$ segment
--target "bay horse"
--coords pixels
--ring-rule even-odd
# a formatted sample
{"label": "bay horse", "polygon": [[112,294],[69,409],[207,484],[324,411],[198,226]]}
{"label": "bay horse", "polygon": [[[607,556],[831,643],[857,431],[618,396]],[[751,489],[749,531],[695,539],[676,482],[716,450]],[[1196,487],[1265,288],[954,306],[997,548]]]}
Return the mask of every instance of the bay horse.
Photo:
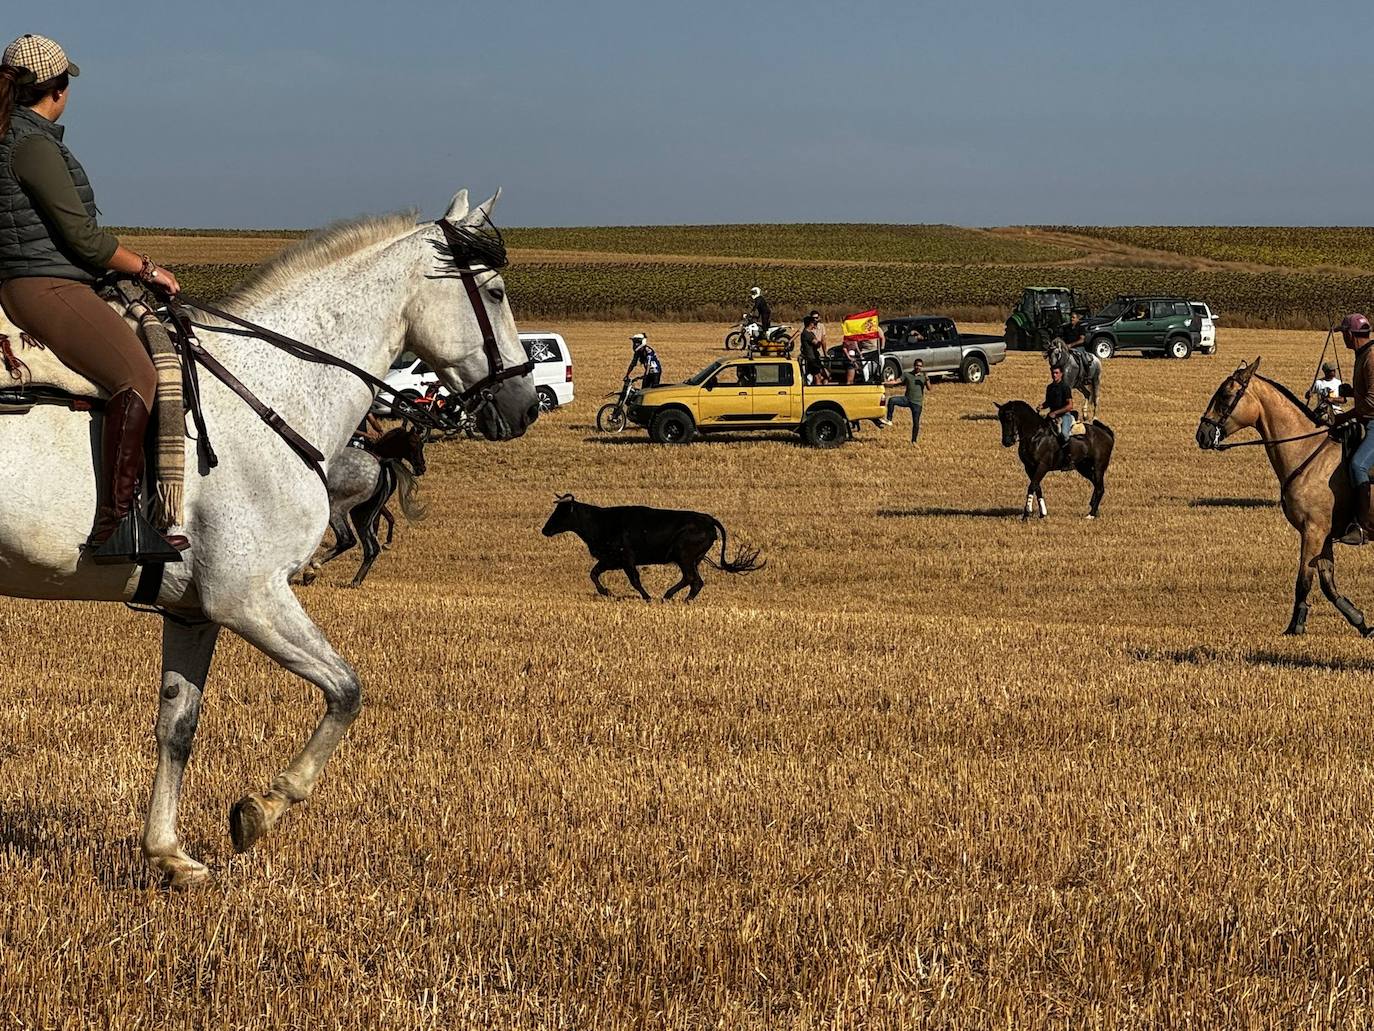
{"label": "bay horse", "polygon": [[1086,403],[1091,404],[1094,419],[1098,412],[1102,363],[1097,356],[1082,348],[1070,348],[1057,336],[1046,345],[1046,358],[1050,368],[1060,368],[1063,372],[1063,381],[1072,391],[1077,390],[1084,398]]}
{"label": "bay horse", "polygon": [[1354,498],[1339,441],[1331,436],[1328,427],[1286,387],[1257,373],[1260,358],[1228,375],[1215,391],[1199,422],[1195,440],[1201,449],[1221,451],[1241,444],[1223,444],[1228,437],[1248,427],[1256,430],[1280,485],[1282,511],[1301,539],[1292,613],[1285,635],[1305,634],[1314,573],[1325,596],[1360,634],[1367,637],[1372,632],[1362,612],[1338,590],[1335,575],[1334,544],[1341,541],[1355,514]]}
{"label": "bay horse", "polygon": [[[226,627],[322,692],[325,708],[309,739],[264,791],[246,794],[231,808],[229,825],[235,850],[247,850],[315,788],[326,762],[362,709],[362,681],[305,612],[287,582],[312,556],[330,516],[326,486],[283,438],[216,377],[200,379],[204,421],[219,456],[213,469],[188,439],[181,527],[192,543],[180,563],[168,564],[153,603],[163,611],[162,673],[156,722],[157,762],[142,838],[144,858],[176,888],[208,880],[209,870],[184,852],[177,831],[178,800],[219,632]],[[471,212],[462,190],[439,222],[416,223],[413,213],[341,223],[303,240],[262,265],[222,303],[229,313],[325,350],[380,378],[405,348],[417,353],[453,392],[488,382],[475,425],[491,441],[519,437],[538,416],[537,399],[499,269],[505,259],[494,246],[486,260],[459,242],[468,234],[492,234],[490,215],[496,196]],[[26,598],[130,602],[141,578],[138,565],[95,565],[82,546],[93,522],[98,492],[92,441],[99,441],[98,413],[76,413],[54,406],[36,406],[28,414],[0,417],[0,594]],[[374,400],[372,388],[340,368],[301,360],[259,338],[235,333],[225,322],[205,317],[200,335],[204,347],[325,457],[326,472]],[[495,383],[493,370],[524,370]]]}
{"label": "bay horse", "polygon": [[1112,429],[1097,419],[1087,426],[1085,434],[1069,438],[1068,465],[1062,465],[1060,439],[1051,420],[1042,416],[1024,400],[1014,400],[997,406],[1002,432],[1002,445],[1007,448],[1019,442],[1018,453],[1029,481],[1022,517],[1024,522],[1038,506],[1038,517],[1048,516],[1040,481],[1050,472],[1074,469],[1093,484],[1088,520],[1097,518],[1105,490],[1105,477],[1112,455],[1115,439]]}

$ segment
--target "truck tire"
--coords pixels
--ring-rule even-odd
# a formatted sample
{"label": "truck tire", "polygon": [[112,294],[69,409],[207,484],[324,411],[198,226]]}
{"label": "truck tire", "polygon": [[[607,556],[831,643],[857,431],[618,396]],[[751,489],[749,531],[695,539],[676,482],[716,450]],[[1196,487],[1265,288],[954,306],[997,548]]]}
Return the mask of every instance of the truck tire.
{"label": "truck tire", "polygon": [[1183,359],[1190,357],[1192,349],[1191,341],[1187,337],[1176,336],[1169,339],[1166,344],[1166,353],[1170,358]]}
{"label": "truck tire", "polygon": [[1090,346],[1092,353],[1101,360],[1106,360],[1112,358],[1115,352],[1115,347],[1112,338],[1106,335],[1102,335],[1092,339]]}
{"label": "truck tire", "polygon": [[668,409],[658,413],[653,419],[649,430],[651,441],[662,444],[689,444],[694,436],[695,429],[691,415],[679,409]]}
{"label": "truck tire", "polygon": [[809,413],[803,424],[803,439],[812,447],[827,449],[840,446],[849,437],[849,426],[843,416],[833,410],[823,409]]}
{"label": "truck tire", "polygon": [[884,379],[900,380],[902,375],[900,362],[895,359],[889,358],[884,361],[883,370]]}
{"label": "truck tire", "polygon": [[988,368],[985,362],[979,356],[970,356],[964,360],[960,367],[960,379],[967,384],[977,384],[983,382],[987,375]]}

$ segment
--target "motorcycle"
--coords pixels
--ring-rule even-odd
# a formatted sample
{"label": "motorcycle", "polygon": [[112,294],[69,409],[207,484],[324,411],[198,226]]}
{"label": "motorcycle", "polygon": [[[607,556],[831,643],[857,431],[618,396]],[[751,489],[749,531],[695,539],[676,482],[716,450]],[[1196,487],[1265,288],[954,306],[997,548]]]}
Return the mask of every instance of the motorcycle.
{"label": "motorcycle", "polygon": [[627,408],[637,391],[636,385],[642,382],[644,376],[626,377],[619,391],[604,395],[616,399],[601,406],[596,415],[596,425],[599,432],[614,433],[622,432],[627,424]]}
{"label": "motorcycle", "polygon": [[792,344],[791,327],[786,325],[772,325],[765,336],[761,334],[758,321],[752,313],[745,313],[742,317],[739,327],[726,335],[723,346],[727,350],[751,350],[758,346],[761,338],[767,342],[779,345],[785,349]]}

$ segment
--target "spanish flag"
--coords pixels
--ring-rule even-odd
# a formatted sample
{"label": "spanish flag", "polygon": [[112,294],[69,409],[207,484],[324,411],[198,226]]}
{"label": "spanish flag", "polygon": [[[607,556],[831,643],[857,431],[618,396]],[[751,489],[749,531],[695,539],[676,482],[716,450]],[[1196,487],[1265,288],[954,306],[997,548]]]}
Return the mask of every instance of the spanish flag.
{"label": "spanish flag", "polygon": [[847,316],[843,321],[843,340],[848,341],[855,341],[874,340],[879,338],[878,309],[867,311]]}

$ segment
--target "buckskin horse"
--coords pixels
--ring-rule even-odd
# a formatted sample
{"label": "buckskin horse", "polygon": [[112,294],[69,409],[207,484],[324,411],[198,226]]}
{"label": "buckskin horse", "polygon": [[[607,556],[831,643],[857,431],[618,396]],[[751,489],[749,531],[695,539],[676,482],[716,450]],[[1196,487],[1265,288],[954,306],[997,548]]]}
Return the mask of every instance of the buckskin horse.
{"label": "buckskin horse", "polygon": [[[174,887],[185,887],[208,879],[207,868],[184,852],[177,833],[178,799],[219,631],[226,627],[323,692],[325,711],[303,747],[263,792],[248,793],[232,807],[229,827],[236,851],[250,848],[293,806],[307,799],[362,704],[362,681],[301,607],[287,582],[307,562],[325,531],[330,509],[324,482],[276,430],[221,381],[207,376],[200,381],[204,419],[219,456],[213,469],[189,439],[182,525],[192,544],[181,563],[167,565],[154,603],[163,611],[162,676],[155,729],[158,757],[142,840],[144,856]],[[308,238],[262,266],[223,303],[226,312],[296,340],[316,344],[377,378],[405,348],[421,357],[454,393],[480,387],[476,427],[492,441],[519,437],[538,415],[537,398],[499,270],[505,255],[477,260],[478,248],[465,252],[457,242],[488,230],[495,197],[469,213],[466,191],[458,193],[442,220],[417,225],[411,213],[339,224]],[[6,456],[0,500],[0,593],[18,597],[128,602],[141,578],[137,565],[96,565],[82,550],[96,507],[92,415],[41,405],[25,415],[0,417],[0,452]],[[203,346],[330,461],[340,453],[374,398],[370,385],[339,367],[302,360],[266,339],[233,331],[230,323],[204,317]]]}
{"label": "buckskin horse", "polygon": [[[1258,374],[1260,359],[1240,367],[1222,381],[1205,409],[1195,434],[1200,449],[1219,451],[1253,444],[1264,448],[1281,487],[1281,505],[1285,516],[1300,536],[1300,551],[1291,618],[1284,634],[1304,635],[1309,611],[1308,599],[1315,573],[1323,593],[1357,631],[1367,638],[1372,632],[1361,610],[1340,592],[1336,584],[1334,548],[1355,515],[1354,499],[1339,441],[1330,436],[1330,428],[1283,385]],[[1226,444],[1226,438],[1248,427],[1257,430],[1261,439]]]}
{"label": "buckskin horse", "polygon": [[1022,519],[1027,520],[1037,507],[1039,517],[1047,517],[1047,507],[1041,487],[1042,478],[1052,471],[1074,469],[1093,484],[1088,520],[1098,518],[1100,505],[1105,493],[1105,475],[1109,466],[1115,442],[1114,432],[1105,424],[1097,420],[1088,425],[1084,434],[1070,438],[1067,466],[1061,465],[1060,439],[1051,421],[1041,416],[1024,400],[1015,400],[996,405],[1002,432],[1002,445],[1007,448],[1019,442],[1018,452],[1028,479],[1028,484]]}

